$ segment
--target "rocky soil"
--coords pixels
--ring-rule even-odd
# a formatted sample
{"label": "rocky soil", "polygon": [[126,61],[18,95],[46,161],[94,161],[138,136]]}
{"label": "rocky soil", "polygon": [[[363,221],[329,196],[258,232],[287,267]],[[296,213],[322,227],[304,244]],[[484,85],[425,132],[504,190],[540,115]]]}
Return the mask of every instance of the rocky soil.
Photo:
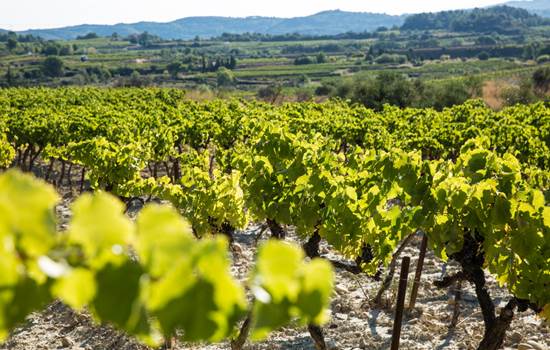
{"label": "rocky soil", "polygon": [[[432,283],[441,277],[444,264],[428,252],[426,259],[416,308],[405,313],[401,338],[401,349],[475,349],[482,337],[483,323],[473,288],[464,283],[457,326],[449,329],[454,309],[454,290],[436,288]],[[396,297],[397,276],[385,297],[384,304],[381,308],[370,307],[368,301],[374,298],[381,282],[364,275],[356,275],[340,269],[336,269],[335,291],[331,305],[332,317],[330,322],[323,327],[327,344],[332,349],[354,350],[359,349],[389,349],[393,320],[393,307]],[[59,302],[55,302],[42,311],[31,315],[25,324],[15,330],[7,342],[0,345],[0,349],[21,350],[44,349],[92,350],[144,350],[149,349],[108,326],[96,326],[89,315],[76,313]],[[516,315],[506,339],[505,349],[529,349],[550,350],[550,328],[531,311]],[[238,232],[233,250],[233,274],[244,282],[252,266],[259,234],[262,229],[258,226],[253,226],[242,232]],[[266,341],[246,344],[245,349],[315,349],[307,329],[298,327],[287,327],[272,334]],[[489,279],[488,284],[491,295],[498,307],[504,307],[509,297],[508,291],[499,287],[493,279]],[[411,256],[411,272],[408,291],[411,286],[421,238],[416,237],[402,256]],[[178,343],[176,349],[208,349],[213,350],[230,348],[228,343],[191,345]],[[57,212],[64,223],[70,215],[66,205],[70,201],[67,196]],[[334,259],[339,259],[328,245],[321,245],[321,254]],[[449,274],[458,269],[451,264],[445,268]],[[289,240],[298,241],[297,237],[291,234]],[[269,235],[264,234],[259,243]]]}

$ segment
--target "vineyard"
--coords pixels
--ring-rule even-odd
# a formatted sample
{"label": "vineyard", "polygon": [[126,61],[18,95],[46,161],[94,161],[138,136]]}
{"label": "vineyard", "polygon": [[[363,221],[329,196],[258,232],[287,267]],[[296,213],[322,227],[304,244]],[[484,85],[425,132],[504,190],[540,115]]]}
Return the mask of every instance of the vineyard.
{"label": "vineyard", "polygon": [[[379,307],[400,254],[415,235],[425,237],[429,253],[444,262],[455,263],[460,269],[435,281],[438,288],[472,284],[485,327],[478,349],[501,349],[515,314],[531,310],[547,321],[550,315],[550,109],[547,104],[520,105],[495,112],[476,100],[443,110],[386,107],[380,112],[344,102],[269,104],[243,100],[199,102],[188,101],[180,90],[160,89],[0,89],[0,168],[0,274],[0,341],[29,316],[58,300],[76,310],[88,310],[97,322],[111,324],[151,346],[168,346],[173,336],[187,342],[229,340],[232,349],[242,349],[247,339],[264,340],[269,333],[290,324],[307,327],[317,349],[326,349],[322,326],[330,319],[329,307],[334,287],[335,270],[371,276],[373,283],[386,276],[377,298],[365,301],[365,307]],[[258,224],[274,238],[259,245],[252,271],[244,282],[232,275],[230,254],[236,250],[238,232]],[[485,283],[491,277],[508,290],[505,306],[498,308]],[[71,216],[65,224],[54,213],[62,197],[71,197]],[[134,219],[127,215],[133,206],[143,207]],[[322,253],[327,244],[338,258],[333,259]],[[284,242],[291,234],[302,246]]]}

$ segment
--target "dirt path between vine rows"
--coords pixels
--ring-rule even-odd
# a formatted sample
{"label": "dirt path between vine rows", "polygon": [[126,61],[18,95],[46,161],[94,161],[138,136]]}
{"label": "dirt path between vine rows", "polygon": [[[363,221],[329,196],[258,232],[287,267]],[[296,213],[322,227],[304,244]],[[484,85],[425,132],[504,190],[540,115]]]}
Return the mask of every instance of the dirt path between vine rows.
{"label": "dirt path between vine rows", "polygon": [[[473,287],[463,284],[463,300],[460,305],[460,316],[455,330],[449,330],[453,309],[453,291],[434,287],[433,282],[441,277],[443,263],[428,252],[426,259],[416,308],[405,315],[401,339],[401,349],[437,350],[446,349],[474,349],[482,337],[483,323]],[[340,269],[336,269],[335,291],[331,305],[332,320],[324,326],[325,338],[330,349],[354,350],[359,349],[389,349],[393,319],[393,311],[391,307],[395,301],[397,278],[385,297],[385,308],[375,309],[366,307],[368,300],[372,300],[378,289],[380,283],[365,275],[355,275]],[[0,346],[0,350],[66,349],[71,350],[149,350],[124,334],[109,327],[95,325],[89,315],[75,313],[59,302],[55,302],[41,312],[32,314],[24,325],[14,331],[6,343]],[[505,349],[550,350],[550,328],[532,312],[517,313],[506,338]],[[248,343],[244,349],[264,350],[279,349],[315,349],[307,329],[298,327],[287,327],[271,334],[267,340],[257,343]],[[252,266],[256,249],[256,237],[260,230],[259,226],[253,226],[236,234],[236,245],[233,251],[233,264],[232,271],[236,277],[244,282]],[[498,286],[494,279],[489,278],[488,284],[491,295],[498,307],[504,306],[509,298],[508,292]],[[229,349],[229,343],[213,344],[187,344],[177,343],[177,349],[206,349],[210,350]],[[420,240],[417,236],[403,254],[411,257],[411,284],[417,257]],[[340,259],[328,245],[322,244],[321,253],[333,259]],[[62,222],[71,215],[66,207],[60,207],[59,212]],[[454,264],[447,267],[447,274],[457,270]],[[297,237],[291,233],[289,240],[297,242]]]}

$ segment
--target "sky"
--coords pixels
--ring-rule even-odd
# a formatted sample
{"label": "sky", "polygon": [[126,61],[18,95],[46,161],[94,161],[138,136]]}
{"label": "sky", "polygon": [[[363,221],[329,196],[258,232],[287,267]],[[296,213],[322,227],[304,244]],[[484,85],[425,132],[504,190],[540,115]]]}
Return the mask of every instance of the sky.
{"label": "sky", "polygon": [[0,0],[0,29],[18,30],[51,28],[82,24],[104,24],[127,23],[142,21],[166,22],[189,16],[229,16],[233,17],[258,16],[292,17],[310,15],[321,11],[339,9],[349,11],[372,12],[395,14],[412,13],[487,6],[504,2],[503,0],[366,0],[221,0],[63,0]]}

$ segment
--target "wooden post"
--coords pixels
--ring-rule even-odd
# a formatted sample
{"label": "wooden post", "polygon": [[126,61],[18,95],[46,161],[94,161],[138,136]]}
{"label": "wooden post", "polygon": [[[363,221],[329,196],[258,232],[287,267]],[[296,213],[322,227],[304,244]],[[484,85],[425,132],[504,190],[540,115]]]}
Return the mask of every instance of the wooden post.
{"label": "wooden post", "polygon": [[391,350],[398,350],[399,348],[400,337],[404,307],[405,298],[407,285],[409,268],[410,262],[410,257],[403,257],[402,262],[399,283],[397,300],[394,323],[393,328],[392,337]]}
{"label": "wooden post", "polygon": [[382,298],[385,292],[391,285],[393,278],[398,259],[400,255],[404,250],[408,243],[413,239],[414,233],[411,233],[406,237],[393,255],[390,264],[388,268],[388,272],[374,300],[374,304],[381,307],[382,302]]}
{"label": "wooden post", "polygon": [[164,340],[164,342],[160,350],[175,350],[176,345],[175,342],[175,337],[171,336]]}
{"label": "wooden post", "polygon": [[420,250],[419,256],[416,268],[415,276],[413,284],[410,298],[409,309],[410,310],[414,309],[418,293],[424,262],[427,248],[427,236],[424,232]]}
{"label": "wooden post", "polygon": [[462,288],[462,281],[460,280],[456,282],[455,289],[455,294],[454,303],[453,314],[450,326],[451,330],[452,329],[456,327],[458,323],[458,319],[460,315],[460,303],[462,296],[461,290]]}
{"label": "wooden post", "polygon": [[83,166],[81,171],[80,188],[80,192],[82,195],[84,188],[85,176],[86,172],[86,168]]}

